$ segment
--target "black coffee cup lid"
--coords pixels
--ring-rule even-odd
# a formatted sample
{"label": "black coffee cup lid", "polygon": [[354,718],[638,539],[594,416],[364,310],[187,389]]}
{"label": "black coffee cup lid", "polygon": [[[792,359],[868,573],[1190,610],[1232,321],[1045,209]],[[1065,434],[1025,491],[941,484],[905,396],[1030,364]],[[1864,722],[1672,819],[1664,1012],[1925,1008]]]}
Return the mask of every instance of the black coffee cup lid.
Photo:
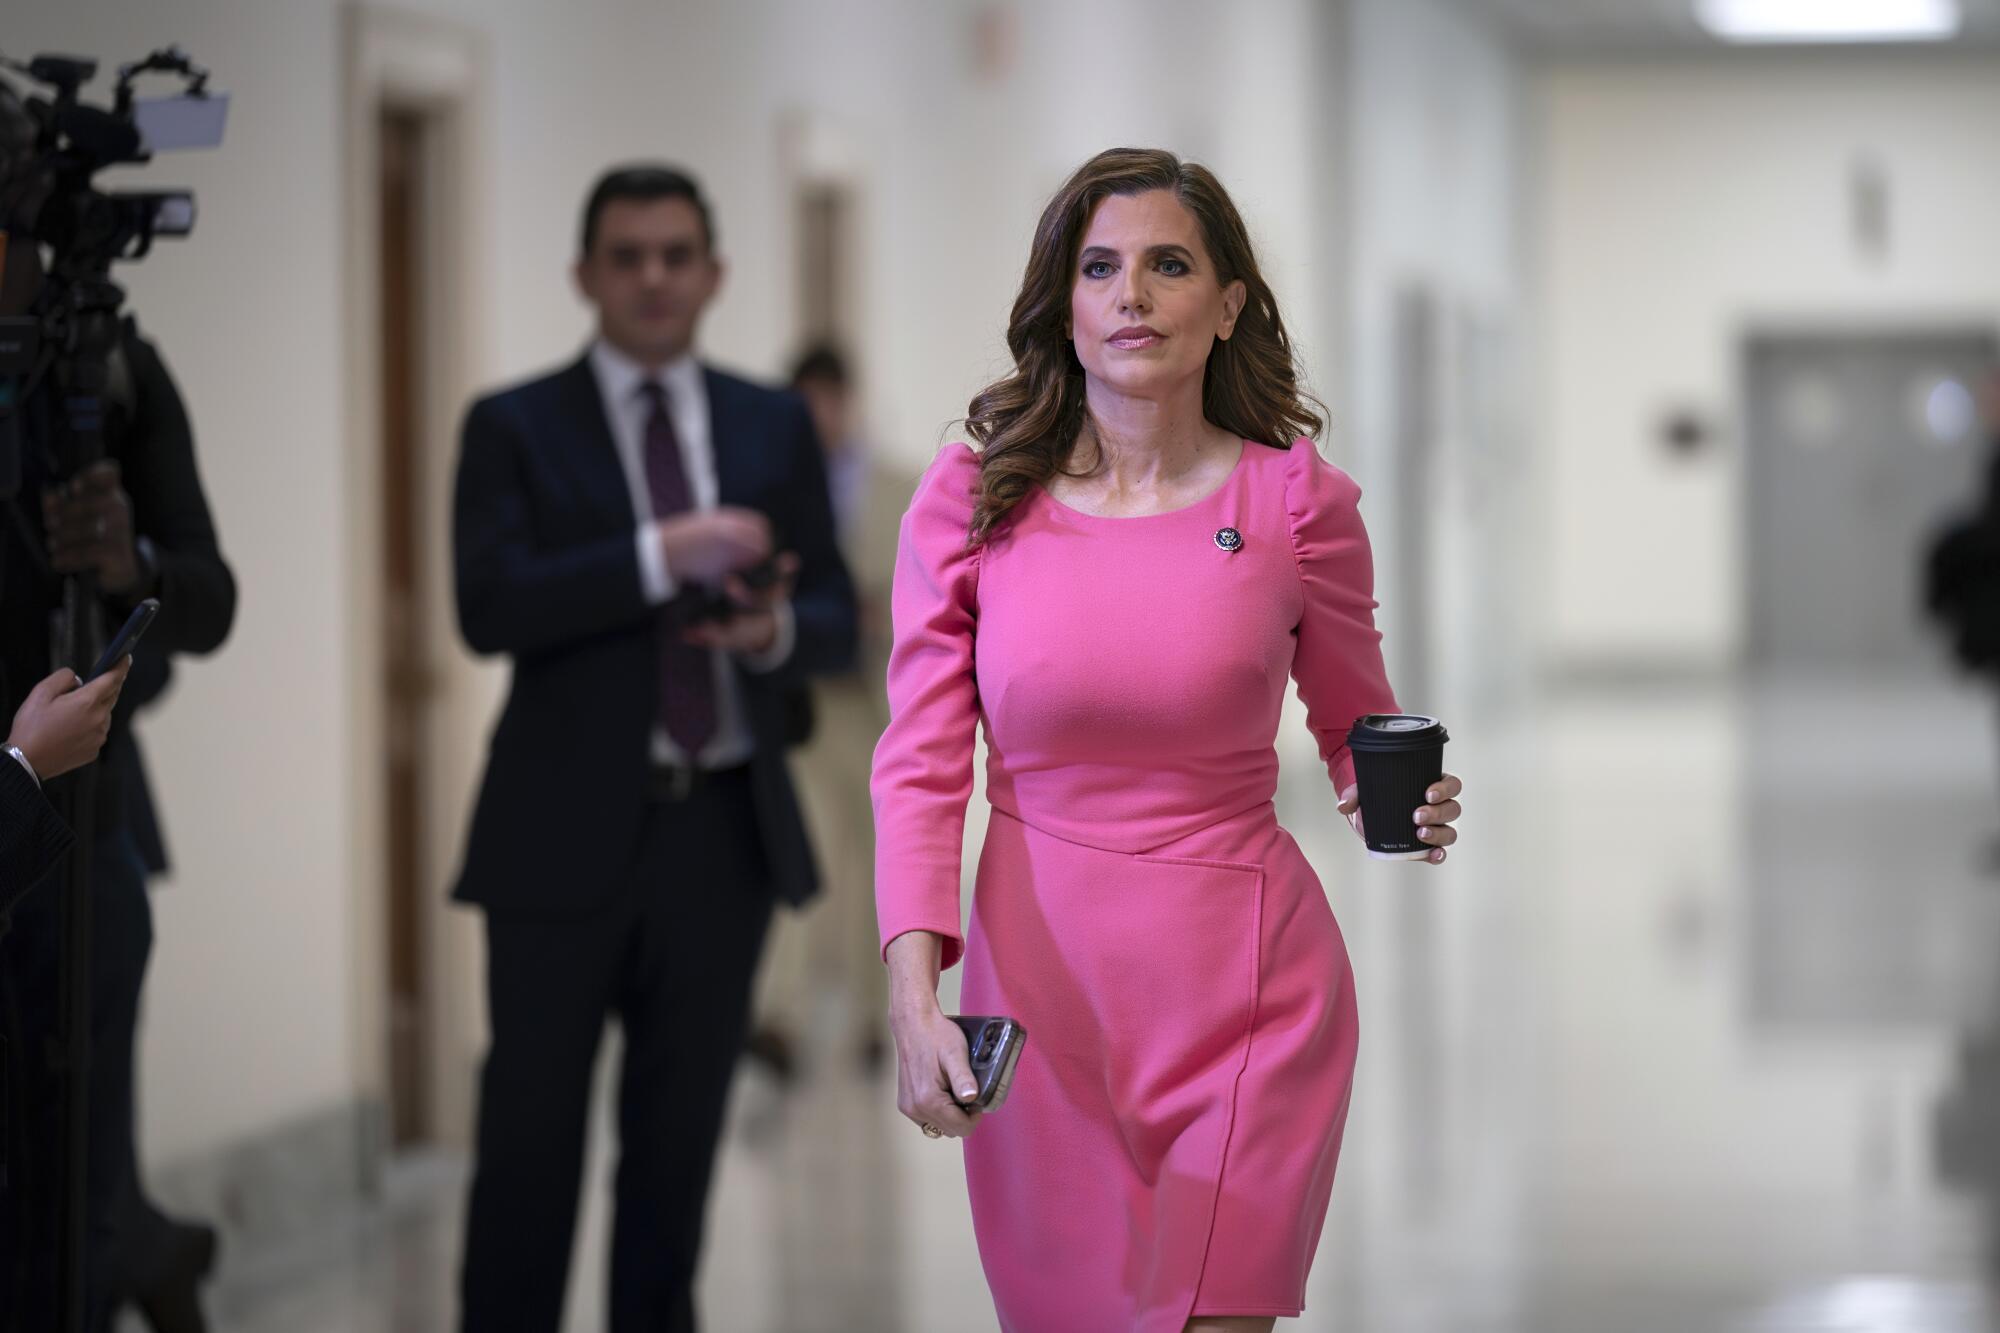
{"label": "black coffee cup lid", "polygon": [[1401,751],[1424,748],[1445,743],[1449,737],[1444,725],[1435,717],[1411,714],[1367,714],[1357,719],[1350,730],[1348,741],[1350,749],[1377,752]]}

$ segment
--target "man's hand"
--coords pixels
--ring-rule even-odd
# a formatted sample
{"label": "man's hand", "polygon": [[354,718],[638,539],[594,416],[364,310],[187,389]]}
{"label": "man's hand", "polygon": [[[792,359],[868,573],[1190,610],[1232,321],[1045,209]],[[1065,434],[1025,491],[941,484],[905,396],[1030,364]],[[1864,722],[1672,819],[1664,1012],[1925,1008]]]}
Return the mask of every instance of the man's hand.
{"label": "man's hand", "polygon": [[654,522],[669,574],[678,583],[721,584],[726,576],[764,561],[771,553],[773,541],[769,519],[759,511],[726,505],[712,510],[688,512]]}
{"label": "man's hand", "polygon": [[790,598],[800,566],[798,555],[784,551],[775,558],[776,577],[763,588],[751,588],[739,575],[729,574],[723,585],[736,610],[726,620],[692,625],[683,631],[684,640],[697,645],[753,655],[768,651],[775,641],[777,629],[776,607]]}
{"label": "man's hand", "polygon": [[[113,709],[129,673],[132,660],[128,655],[115,667],[87,685],[80,685],[76,674],[64,668],[39,683],[17,711],[5,747],[19,747],[38,777],[45,781],[87,764],[96,757],[107,737]],[[0,762],[13,762],[0,753]]]}
{"label": "man's hand", "polygon": [[131,500],[123,487],[119,464],[111,460],[101,460],[61,485],[47,490],[43,497],[44,517],[52,569],[60,575],[94,572],[103,591],[116,596],[137,596],[151,590],[141,586],[143,575],[133,529]]}

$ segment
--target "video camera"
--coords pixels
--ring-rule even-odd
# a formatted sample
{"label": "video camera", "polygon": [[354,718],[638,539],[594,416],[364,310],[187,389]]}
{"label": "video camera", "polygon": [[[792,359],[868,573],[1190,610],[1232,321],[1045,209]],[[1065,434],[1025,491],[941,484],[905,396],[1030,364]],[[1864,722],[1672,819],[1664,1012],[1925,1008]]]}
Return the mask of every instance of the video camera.
{"label": "video camera", "polygon": [[[9,243],[47,247],[49,264],[31,313],[0,309],[0,496],[12,495],[18,482],[18,458],[9,459],[14,410],[25,393],[59,360],[100,360],[108,354],[124,292],[107,279],[111,262],[145,258],[156,238],[188,236],[195,223],[195,199],[189,190],[101,191],[92,182],[97,173],[110,166],[147,163],[157,151],[219,146],[228,110],[228,95],[208,91],[207,75],[174,46],[120,68],[112,105],[87,104],[79,92],[97,74],[96,60],[43,53],[23,63],[0,56],[0,68],[50,90],[24,98],[0,79],[0,273]],[[178,76],[186,86],[175,96],[137,97],[134,81],[147,74]]]}
{"label": "video camera", "polygon": [[[184,190],[103,193],[92,188],[91,178],[106,166],[147,163],[155,152],[220,146],[227,114],[228,96],[207,91],[208,75],[173,46],[120,68],[113,106],[106,108],[83,103],[78,92],[97,72],[95,60],[41,53],[24,64],[0,56],[0,66],[54,90],[51,97],[29,97],[24,106],[35,127],[34,147],[17,162],[0,162],[0,201],[17,200],[26,216],[0,217],[0,227],[11,231],[24,224],[29,237],[52,248],[58,272],[65,262],[101,265],[115,259],[142,259],[155,237],[189,235],[196,220],[193,195]],[[167,97],[139,98],[133,82],[148,72],[178,75],[187,82],[183,93]]]}

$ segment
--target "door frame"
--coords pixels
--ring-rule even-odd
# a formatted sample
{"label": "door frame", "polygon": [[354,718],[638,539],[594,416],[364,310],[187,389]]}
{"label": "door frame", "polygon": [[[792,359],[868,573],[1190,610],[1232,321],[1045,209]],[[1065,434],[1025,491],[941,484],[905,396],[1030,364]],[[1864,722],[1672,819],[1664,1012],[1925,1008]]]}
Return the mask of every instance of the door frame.
{"label": "door frame", "polygon": [[373,1123],[362,1157],[372,1174],[387,1155],[388,1057],[386,847],[376,740],[385,724],[379,512],[381,388],[374,343],[380,315],[378,116],[386,106],[420,112],[426,124],[425,234],[420,240],[428,327],[418,332],[425,375],[418,436],[427,446],[416,471],[429,531],[420,577],[429,618],[422,649],[435,687],[420,745],[425,753],[424,916],[425,1046],[429,1053],[423,1138],[451,1146],[469,1141],[478,1056],[485,1039],[480,987],[482,960],[476,922],[446,901],[478,770],[480,738],[505,676],[473,662],[457,642],[450,612],[447,509],[457,421],[488,365],[483,287],[487,234],[479,183],[486,179],[491,80],[489,44],[476,29],[391,7],[349,1],[340,10],[342,51],[343,347],[346,400],[344,491],[346,692],[349,721],[345,745],[347,824],[353,854],[350,1043],[356,1086]]}

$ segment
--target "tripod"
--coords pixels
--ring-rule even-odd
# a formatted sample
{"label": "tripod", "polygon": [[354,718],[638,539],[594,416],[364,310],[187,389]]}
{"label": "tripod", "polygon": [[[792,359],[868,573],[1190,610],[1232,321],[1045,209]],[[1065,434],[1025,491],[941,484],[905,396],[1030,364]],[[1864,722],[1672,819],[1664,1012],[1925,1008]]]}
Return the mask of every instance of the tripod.
{"label": "tripod", "polygon": [[[77,840],[68,865],[61,970],[63,1116],[62,1333],[85,1333],[88,1296],[86,1277],[93,950],[92,860],[96,828],[97,767],[93,764],[80,769],[70,787],[64,813]],[[106,455],[104,427],[109,358],[117,339],[122,288],[99,275],[79,278],[59,287],[72,334],[66,353],[57,359],[54,382],[60,396],[58,476],[74,477]],[[83,675],[102,649],[104,633],[95,576],[86,572],[66,577],[54,648],[54,663]]]}
{"label": "tripod", "polygon": [[[88,1315],[89,1166],[93,1003],[93,857],[97,818],[97,769],[93,763],[78,769],[62,788],[51,793],[75,840],[62,874],[61,935],[58,972],[58,1038],[46,1052],[22,1052],[27,1060],[43,1054],[60,1084],[60,1179],[57,1239],[59,1331],[85,1333]],[[55,397],[53,438],[42,442],[45,475],[72,478],[106,456],[105,415],[110,359],[118,339],[123,290],[99,272],[58,270],[51,274],[33,321],[11,321],[35,326],[20,344],[32,358],[32,369],[22,382],[23,393],[9,404],[16,427],[23,400],[45,386]],[[63,576],[61,604],[51,629],[50,667],[67,667],[80,676],[92,666],[105,638],[97,579],[88,572]],[[22,432],[10,428],[9,435],[25,446]]]}

